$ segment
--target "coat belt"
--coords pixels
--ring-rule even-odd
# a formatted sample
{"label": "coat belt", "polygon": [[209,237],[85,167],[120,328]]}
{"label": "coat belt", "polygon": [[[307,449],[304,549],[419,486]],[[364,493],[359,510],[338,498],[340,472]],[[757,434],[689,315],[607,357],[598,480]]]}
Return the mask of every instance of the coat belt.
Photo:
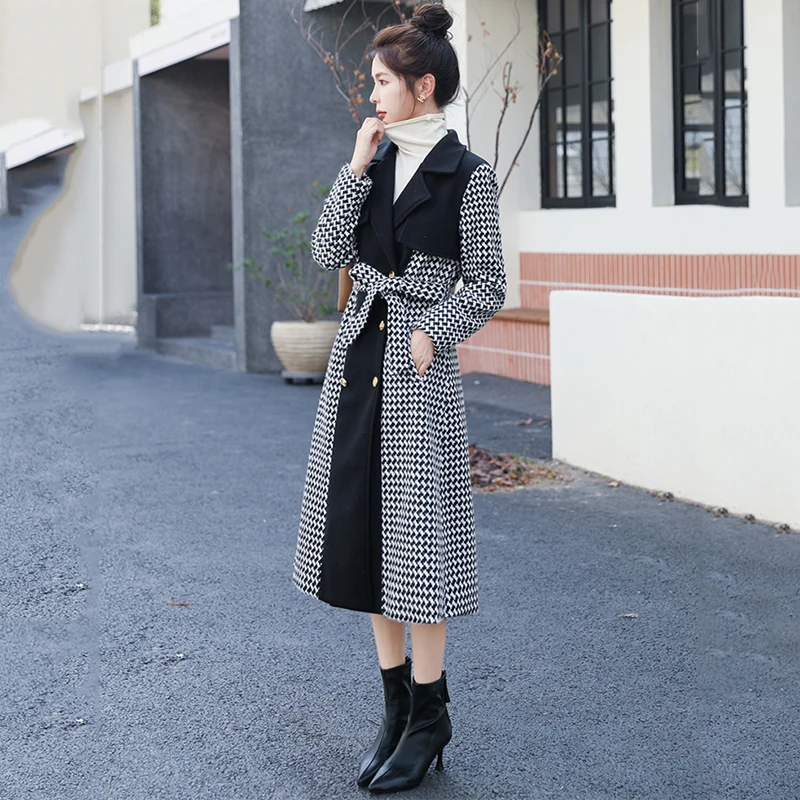
{"label": "coat belt", "polygon": [[[422,281],[409,275],[389,277],[367,263],[358,262],[349,270],[354,283],[353,290],[366,292],[356,314],[349,318],[343,331],[343,346],[347,348],[363,329],[371,306],[376,294],[380,294],[387,302],[387,343],[384,370],[393,373],[408,371],[413,368],[407,337],[410,332],[410,324],[407,301],[426,307],[434,305],[448,296],[450,288],[448,282]],[[407,350],[410,358],[403,358]]]}

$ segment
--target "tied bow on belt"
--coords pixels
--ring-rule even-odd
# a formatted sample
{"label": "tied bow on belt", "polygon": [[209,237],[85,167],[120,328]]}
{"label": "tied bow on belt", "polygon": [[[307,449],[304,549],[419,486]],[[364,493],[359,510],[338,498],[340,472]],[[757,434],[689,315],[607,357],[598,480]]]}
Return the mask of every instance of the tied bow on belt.
{"label": "tied bow on belt", "polygon": [[375,295],[379,294],[386,300],[388,309],[386,356],[384,366],[385,372],[395,373],[412,371],[417,374],[410,352],[409,339],[412,327],[408,305],[426,308],[434,305],[447,297],[450,289],[449,284],[430,280],[422,281],[412,275],[388,276],[366,263],[358,261],[349,271],[354,283],[353,297],[358,292],[364,292],[364,296],[355,313],[343,322],[343,346],[347,348],[363,329]]}

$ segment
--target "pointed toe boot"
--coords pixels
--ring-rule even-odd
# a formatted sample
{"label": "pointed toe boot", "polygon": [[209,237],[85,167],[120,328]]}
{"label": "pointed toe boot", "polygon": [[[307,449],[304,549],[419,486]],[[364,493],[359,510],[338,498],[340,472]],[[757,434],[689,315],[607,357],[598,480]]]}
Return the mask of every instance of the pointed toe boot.
{"label": "pointed toe boot", "polygon": [[411,704],[411,659],[407,656],[404,664],[385,670],[381,668],[385,702],[385,710],[382,724],[372,745],[362,759],[356,784],[362,788],[367,787],[379,769],[389,757],[397,745],[403,733],[409,716]]}
{"label": "pointed toe boot", "polygon": [[418,684],[412,679],[411,690],[411,708],[406,726],[396,748],[378,771],[368,787],[373,793],[392,792],[413,788],[421,782],[434,759],[438,757],[436,770],[443,769],[442,753],[444,747],[452,738],[452,727],[446,704],[450,700],[446,683],[446,672],[442,671],[441,677],[434,682]]}

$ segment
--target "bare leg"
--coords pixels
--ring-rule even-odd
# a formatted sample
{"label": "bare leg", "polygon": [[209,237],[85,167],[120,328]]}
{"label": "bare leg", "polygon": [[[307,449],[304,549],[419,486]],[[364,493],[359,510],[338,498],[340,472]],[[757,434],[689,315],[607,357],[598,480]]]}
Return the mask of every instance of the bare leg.
{"label": "bare leg", "polygon": [[370,614],[381,668],[388,669],[401,665],[405,662],[406,639],[406,624],[383,616],[379,614]]}
{"label": "bare leg", "polygon": [[428,683],[438,680],[442,673],[446,636],[446,619],[437,624],[409,624],[412,644],[414,680],[418,683]]}

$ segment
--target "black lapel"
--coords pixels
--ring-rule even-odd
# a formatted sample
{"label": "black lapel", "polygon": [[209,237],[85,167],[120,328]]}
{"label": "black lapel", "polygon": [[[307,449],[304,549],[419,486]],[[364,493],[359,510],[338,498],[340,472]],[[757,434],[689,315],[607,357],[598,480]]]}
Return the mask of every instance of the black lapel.
{"label": "black lapel", "polygon": [[360,222],[368,221],[392,271],[399,269],[398,243],[406,247],[454,259],[459,258],[458,213],[463,192],[471,170],[463,158],[468,149],[459,141],[455,129],[450,131],[431,149],[395,202],[393,203],[397,146],[385,138],[365,171],[373,180],[373,186],[362,210]]}
{"label": "black lapel", "polygon": [[385,139],[386,143],[381,145],[365,171],[374,181],[369,197],[369,221],[392,268],[397,268],[393,223],[393,201],[395,178],[395,159],[397,148],[391,141]]}
{"label": "black lapel", "polygon": [[401,192],[394,204],[393,209],[394,227],[397,228],[408,216],[415,209],[431,197],[431,193],[426,182],[422,169],[420,165]]}
{"label": "black lapel", "polygon": [[401,193],[394,204],[394,228],[399,227],[409,215],[413,211],[432,197],[426,173],[452,174],[456,172],[466,148],[458,139],[456,131],[451,129],[444,137],[438,141],[426,156]]}

